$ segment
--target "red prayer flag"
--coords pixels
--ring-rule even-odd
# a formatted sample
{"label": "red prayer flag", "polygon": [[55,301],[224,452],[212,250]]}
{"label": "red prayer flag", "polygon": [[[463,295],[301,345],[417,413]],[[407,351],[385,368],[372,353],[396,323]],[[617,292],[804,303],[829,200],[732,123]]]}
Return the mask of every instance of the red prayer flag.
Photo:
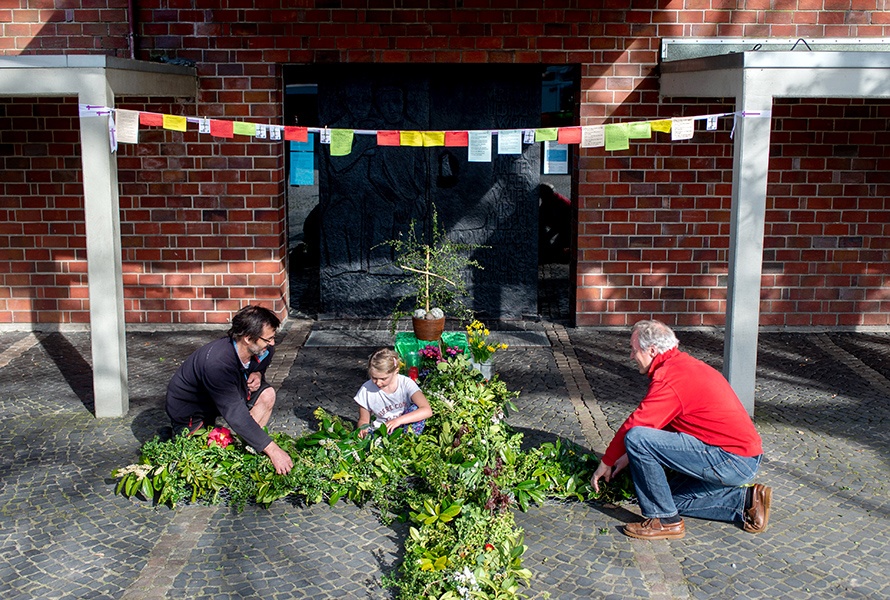
{"label": "red prayer flag", "polygon": [[398,131],[383,130],[377,132],[377,144],[380,146],[400,146],[400,132]]}
{"label": "red prayer flag", "polygon": [[308,142],[308,128],[304,127],[290,126],[284,126],[284,137],[286,141],[303,142]]}
{"label": "red prayer flag", "polygon": [[581,127],[562,127],[558,129],[558,137],[557,142],[560,144],[580,144],[582,135],[582,131]]}
{"label": "red prayer flag", "polygon": [[216,137],[230,138],[234,138],[233,127],[233,121],[219,120],[210,119],[210,134]]}
{"label": "red prayer flag", "polygon": [[445,131],[445,141],[444,145],[447,147],[468,147],[468,131]]}
{"label": "red prayer flag", "polygon": [[163,126],[163,114],[158,113],[144,112],[139,112],[139,121],[141,125],[150,126]]}

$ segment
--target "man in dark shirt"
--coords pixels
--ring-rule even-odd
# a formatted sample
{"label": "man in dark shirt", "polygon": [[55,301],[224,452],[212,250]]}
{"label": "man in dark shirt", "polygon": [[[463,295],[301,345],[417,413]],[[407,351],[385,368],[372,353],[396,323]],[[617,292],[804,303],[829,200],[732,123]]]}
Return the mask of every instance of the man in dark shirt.
{"label": "man in dark shirt", "polygon": [[262,428],[268,423],[276,398],[275,390],[267,383],[264,376],[274,353],[275,333],[281,322],[270,310],[260,306],[246,306],[234,315],[227,336],[206,345],[189,356],[179,368],[168,385],[166,399],[166,411],[172,422],[174,434],[186,427],[191,433],[204,426],[213,427],[217,416],[222,416],[231,428],[252,447],[268,456],[279,474],[287,474],[293,466],[291,457],[279,447]]}

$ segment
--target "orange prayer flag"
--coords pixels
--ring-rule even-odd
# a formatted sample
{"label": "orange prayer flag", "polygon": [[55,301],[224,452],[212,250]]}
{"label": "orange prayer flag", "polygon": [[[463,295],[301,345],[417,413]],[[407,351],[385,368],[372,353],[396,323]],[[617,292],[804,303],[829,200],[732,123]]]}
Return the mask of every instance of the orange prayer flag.
{"label": "orange prayer flag", "polygon": [[469,145],[468,140],[468,131],[446,131],[445,136],[444,145],[447,147],[466,147]]}
{"label": "orange prayer flag", "polygon": [[581,127],[560,127],[558,130],[558,138],[557,140],[559,144],[580,144],[582,135],[582,131]]}
{"label": "orange prayer flag", "polygon": [[290,126],[284,126],[284,139],[288,141],[301,142],[308,142],[308,128],[304,127]]}
{"label": "orange prayer flag", "polygon": [[163,114],[158,113],[144,112],[139,112],[139,121],[141,125],[152,126],[163,126]]}
{"label": "orange prayer flag", "polygon": [[400,146],[400,132],[393,130],[382,130],[377,132],[377,144],[380,146]]}
{"label": "orange prayer flag", "polygon": [[230,138],[234,138],[233,127],[233,121],[219,120],[210,119],[210,134],[216,137]]}

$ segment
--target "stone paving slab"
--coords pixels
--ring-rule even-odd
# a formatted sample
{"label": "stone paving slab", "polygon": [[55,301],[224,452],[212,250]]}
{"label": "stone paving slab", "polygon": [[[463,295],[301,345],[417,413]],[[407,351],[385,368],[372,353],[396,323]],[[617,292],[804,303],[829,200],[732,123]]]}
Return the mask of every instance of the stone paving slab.
{"label": "stone paving slab", "polygon": [[[60,598],[392,598],[380,581],[398,565],[405,527],[381,525],[372,511],[347,504],[303,506],[280,500],[268,510],[250,506],[238,514],[225,507],[183,506],[173,511],[115,495],[111,471],[137,459],[140,445],[166,424],[162,394],[173,371],[194,348],[221,335],[216,331],[128,333],[130,413],[121,419],[94,419],[88,333],[0,333],[0,390],[0,592],[3,599]],[[610,508],[593,503],[548,503],[515,516],[529,548],[523,563],[535,573],[529,598],[772,598],[890,598],[890,548],[884,538],[890,515],[887,484],[890,461],[890,334],[796,334],[764,333],[760,340],[755,420],[767,448],[761,481],[775,487],[771,530],[755,537],[729,524],[690,520],[685,540],[644,542],[623,537],[619,525],[636,518],[634,505]],[[645,392],[646,380],[629,365],[626,332],[573,329],[545,323],[523,324],[547,343],[516,345],[495,355],[495,368],[509,385],[521,392],[510,423],[524,434],[527,446],[562,438],[597,451]],[[315,428],[311,413],[318,406],[355,420],[353,393],[364,380],[368,347],[316,347],[303,343],[318,331],[359,329],[355,324],[291,321],[280,339],[273,380],[282,384],[272,426],[296,435]],[[722,365],[722,336],[716,332],[679,332],[682,347],[718,368]],[[516,324],[505,324],[498,332],[516,330]]]}

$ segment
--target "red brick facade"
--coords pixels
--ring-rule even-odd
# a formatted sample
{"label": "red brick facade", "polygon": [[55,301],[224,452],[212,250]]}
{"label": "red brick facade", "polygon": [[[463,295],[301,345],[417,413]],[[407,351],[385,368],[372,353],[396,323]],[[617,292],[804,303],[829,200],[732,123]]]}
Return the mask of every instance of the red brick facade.
{"label": "red brick facade", "polygon": [[[161,56],[195,61],[199,79],[198,100],[118,98],[118,108],[282,124],[282,65],[292,63],[520,63],[581,65],[580,125],[731,111],[731,103],[709,104],[677,98],[659,103],[657,70],[659,42],[664,37],[890,38],[890,0],[750,0],[743,2],[692,0],[670,3],[646,1],[407,0],[382,10],[370,1],[192,0],[135,0],[136,59],[150,60]],[[242,303],[260,301],[283,315],[287,305],[284,145],[279,142],[218,140],[191,130],[185,133],[142,128],[139,145],[121,145],[118,155],[126,319],[132,323],[221,323]],[[577,242],[575,317],[577,325],[625,325],[651,315],[679,325],[722,325],[724,321],[732,160],[731,119],[722,119],[716,132],[697,131],[692,141],[672,143],[661,138],[633,143],[629,151],[580,150],[576,166]],[[886,139],[890,101],[780,101],[774,106],[760,324],[768,326],[889,326],[890,320],[890,153]],[[76,99],[0,99],[0,323],[81,323],[89,321]],[[0,54],[94,53],[130,57],[126,0],[0,0]]]}

